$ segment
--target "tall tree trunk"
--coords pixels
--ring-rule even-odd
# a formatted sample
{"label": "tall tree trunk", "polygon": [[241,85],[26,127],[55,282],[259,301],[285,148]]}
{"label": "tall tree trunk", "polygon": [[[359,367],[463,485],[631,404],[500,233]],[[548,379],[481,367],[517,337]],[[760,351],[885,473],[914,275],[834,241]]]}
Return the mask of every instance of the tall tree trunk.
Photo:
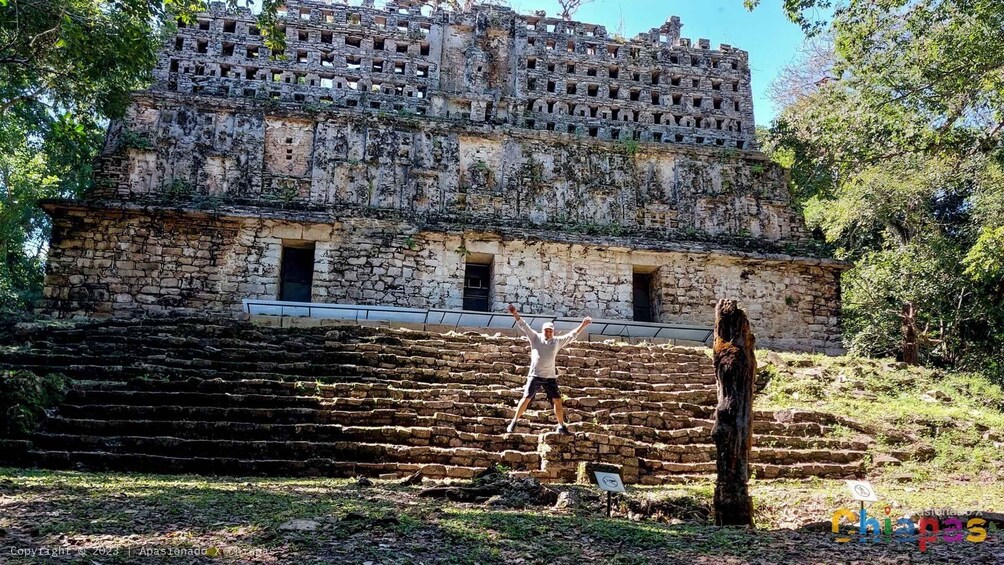
{"label": "tall tree trunk", "polygon": [[754,352],[755,337],[751,331],[747,316],[733,299],[721,299],[716,307],[713,348],[718,400],[712,436],[717,448],[717,477],[714,497],[715,525],[742,525],[753,526],[753,507],[748,488],[752,434],[752,406],[756,364]]}
{"label": "tall tree trunk", "polygon": [[918,344],[916,326],[916,311],[913,304],[909,302],[904,304],[901,317],[903,338],[902,351],[903,362],[912,365],[917,365],[919,362]]}

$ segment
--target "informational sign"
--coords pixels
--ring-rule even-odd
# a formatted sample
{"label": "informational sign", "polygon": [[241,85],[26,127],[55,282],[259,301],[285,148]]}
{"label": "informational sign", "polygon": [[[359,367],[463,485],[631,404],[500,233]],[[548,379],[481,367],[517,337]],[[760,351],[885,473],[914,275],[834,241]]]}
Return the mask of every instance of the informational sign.
{"label": "informational sign", "polygon": [[599,488],[604,491],[611,492],[626,492],[621,477],[617,474],[597,471],[594,472]]}
{"label": "informational sign", "polygon": [[846,483],[851,492],[854,499],[860,501],[878,502],[878,497],[870,483],[866,481],[861,481],[847,480]]}

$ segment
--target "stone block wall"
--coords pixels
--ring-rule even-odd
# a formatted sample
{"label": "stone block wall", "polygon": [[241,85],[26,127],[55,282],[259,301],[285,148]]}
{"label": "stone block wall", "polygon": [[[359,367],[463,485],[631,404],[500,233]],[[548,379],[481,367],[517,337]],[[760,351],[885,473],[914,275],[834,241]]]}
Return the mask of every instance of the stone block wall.
{"label": "stone block wall", "polygon": [[520,224],[580,224],[650,230],[679,239],[695,234],[745,236],[774,241],[803,240],[806,234],[800,217],[792,209],[784,170],[754,152],[730,153],[648,144],[630,147],[545,132],[483,131],[445,124],[411,122],[400,118],[278,111],[254,106],[142,98],[131,108],[125,121],[113,129],[92,198],[180,202],[207,201],[213,204],[238,202],[278,208],[291,206],[317,208],[369,207],[451,217],[475,217]]}
{"label": "stone block wall", "polygon": [[512,127],[571,133],[606,140],[630,140],[747,149],[755,148],[748,54],[725,44],[711,50],[710,41],[681,38],[679,17],[632,39],[611,36],[603,26],[532,15],[522,15],[498,6],[477,5],[471,12],[453,13],[429,8],[421,2],[389,1],[381,9],[366,1],[362,6],[298,0],[280,11],[280,31],[285,34],[285,58],[274,60],[250,11],[227,12],[219,3],[190,26],[181,21],[176,35],[167,44],[154,74],[156,82],[152,90],[229,99],[254,99],[365,112],[398,113]]}
{"label": "stone block wall", "polygon": [[549,241],[523,236],[501,237],[495,233],[426,231],[408,221],[344,218],[324,223],[216,215],[199,212],[152,214],[141,209],[111,213],[79,209],[66,211],[56,220],[43,310],[54,315],[93,314],[125,315],[135,312],[238,312],[243,298],[277,299],[283,246],[310,242],[315,246],[312,301],[428,308],[462,309],[464,272],[468,261],[491,264],[491,309],[500,312],[512,301],[524,312],[613,319],[632,319],[632,278],[634,271],[653,273],[657,321],[712,325],[715,302],[724,295],[739,298],[751,314],[761,346],[796,350],[839,351],[839,274],[845,265],[828,261],[677,250],[649,250],[602,244]]}
{"label": "stone block wall", "polygon": [[221,219],[199,221],[172,213],[119,214],[94,212],[86,209],[72,209],[60,214],[53,224],[42,309],[58,315],[127,315],[136,311],[161,312],[176,308],[194,310],[229,310],[236,290],[224,276],[233,266],[232,245],[240,232],[241,222]]}

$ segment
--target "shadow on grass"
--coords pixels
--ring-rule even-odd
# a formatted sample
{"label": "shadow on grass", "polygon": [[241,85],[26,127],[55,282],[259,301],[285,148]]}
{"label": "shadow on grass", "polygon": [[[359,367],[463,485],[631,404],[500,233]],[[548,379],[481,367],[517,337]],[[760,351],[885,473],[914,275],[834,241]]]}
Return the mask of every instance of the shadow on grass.
{"label": "shadow on grass", "polygon": [[[753,556],[769,541],[743,529],[722,529],[692,524],[669,525],[652,522],[634,522],[625,520],[566,515],[541,514],[532,512],[489,511],[477,509],[449,509],[438,523],[438,527],[454,544],[474,545],[480,555],[496,555],[501,558],[517,550],[530,555],[541,562],[592,561],[632,563],[643,563],[660,556],[680,556],[711,555],[741,557]],[[458,563],[475,562],[458,558]]]}
{"label": "shadow on grass", "polygon": [[0,469],[0,494],[12,497],[15,503],[6,507],[7,517],[16,522],[34,523],[43,534],[90,535],[157,534],[179,530],[214,531],[227,526],[249,526],[271,531],[288,520],[327,518],[333,520],[353,512],[374,520],[395,513],[395,502],[386,490],[370,491],[339,480],[314,479],[309,481],[273,479],[215,478],[184,476],[109,475],[10,469]]}
{"label": "shadow on grass", "polygon": [[[598,508],[582,509],[583,514],[564,513],[548,508],[505,510],[416,498],[417,489],[387,484],[362,489],[352,481],[320,479],[255,479],[220,477],[127,475],[0,469],[0,496],[4,501],[0,525],[10,530],[9,544],[15,539],[58,545],[69,539],[112,537],[96,543],[185,545],[233,544],[246,549],[268,549],[285,562],[352,563],[512,563],[521,559],[528,563],[746,563],[799,563],[843,561],[851,557],[867,560],[877,554],[912,559],[918,549],[908,546],[836,544],[827,533],[717,528],[699,523],[672,524],[604,518]],[[295,519],[315,521],[314,531],[282,531],[278,526]],[[950,558],[984,551],[992,563],[990,543],[985,547],[951,548]]]}

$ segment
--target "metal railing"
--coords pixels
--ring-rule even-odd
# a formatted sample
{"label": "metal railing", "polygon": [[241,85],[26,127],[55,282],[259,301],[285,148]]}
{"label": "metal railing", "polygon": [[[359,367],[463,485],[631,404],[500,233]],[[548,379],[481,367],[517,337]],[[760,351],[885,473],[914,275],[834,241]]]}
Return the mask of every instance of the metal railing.
{"label": "metal railing", "polygon": [[[251,315],[264,315],[298,317],[352,321],[372,321],[438,325],[459,328],[480,328],[515,329],[515,320],[510,314],[459,310],[406,308],[402,307],[323,303],[288,302],[271,300],[243,299],[244,311]],[[603,336],[642,339],[662,339],[706,343],[711,339],[713,329],[703,326],[680,324],[670,324],[616,320],[594,319],[586,331],[590,334]],[[530,326],[538,330],[547,322],[552,322],[557,332],[574,329],[582,319],[538,314],[520,314]]]}

